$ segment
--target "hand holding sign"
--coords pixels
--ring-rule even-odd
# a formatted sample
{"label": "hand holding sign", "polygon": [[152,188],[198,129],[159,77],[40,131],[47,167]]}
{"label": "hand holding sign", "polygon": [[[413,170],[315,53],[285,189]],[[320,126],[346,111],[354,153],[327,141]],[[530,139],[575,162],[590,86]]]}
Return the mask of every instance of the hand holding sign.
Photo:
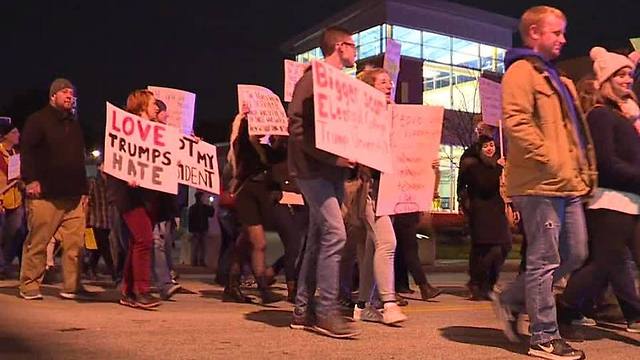
{"label": "hand holding sign", "polygon": [[245,113],[244,105],[249,109],[247,116],[249,123],[249,135],[288,135],[288,118],[280,100],[271,90],[263,87],[252,85],[238,85],[238,93],[239,109],[240,113]]}

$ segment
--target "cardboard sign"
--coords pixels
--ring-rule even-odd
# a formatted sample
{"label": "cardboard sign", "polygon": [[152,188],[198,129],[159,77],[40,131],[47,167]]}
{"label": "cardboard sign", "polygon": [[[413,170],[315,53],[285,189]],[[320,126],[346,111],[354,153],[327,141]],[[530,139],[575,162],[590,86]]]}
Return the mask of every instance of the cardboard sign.
{"label": "cardboard sign", "polygon": [[630,41],[635,51],[640,51],[640,38],[631,38]]}
{"label": "cardboard sign", "polygon": [[220,194],[220,179],[218,167],[216,147],[205,142],[189,136],[182,136],[176,158],[179,170],[179,182],[186,185],[211,193]]}
{"label": "cardboard sign", "polygon": [[20,170],[21,162],[20,158],[20,154],[17,154],[9,156],[8,163],[8,180],[12,180],[15,179],[20,178],[21,175]]}
{"label": "cardboard sign", "polygon": [[176,167],[174,156],[178,151],[179,139],[180,135],[177,129],[163,124],[146,120],[122,110],[107,102],[106,107],[106,122],[104,151],[105,155],[103,167],[105,172],[115,177],[130,183],[134,182],[141,187],[173,194],[177,194],[178,186],[178,178],[175,171]]}
{"label": "cardboard sign", "polygon": [[392,172],[391,137],[391,128],[390,113],[387,107],[385,95],[368,84],[350,77],[331,65],[318,61],[312,62],[314,94],[315,138],[316,147],[331,153],[382,171]]}
{"label": "cardboard sign", "polygon": [[266,88],[254,85],[238,85],[238,107],[242,113],[242,105],[245,104],[249,107],[248,121],[249,125],[249,135],[288,135],[288,119],[283,106],[279,98],[270,90]]}
{"label": "cardboard sign", "polygon": [[169,88],[153,86],[148,86],[147,89],[153,92],[156,99],[163,101],[167,106],[168,117],[167,121],[170,126],[180,129],[181,133],[189,135],[193,133],[193,127],[195,107],[196,94],[181,90]]}
{"label": "cardboard sign", "polygon": [[304,199],[302,195],[297,193],[282,191],[282,197],[280,201],[279,202],[280,204],[293,205],[304,205]]}
{"label": "cardboard sign", "polygon": [[293,93],[295,86],[300,79],[303,75],[305,70],[309,67],[309,64],[301,63],[294,61],[285,59],[284,62],[285,82],[284,85],[284,102],[291,102]]}
{"label": "cardboard sign", "polygon": [[482,118],[484,123],[494,126],[500,126],[502,115],[502,89],[501,84],[482,77],[479,77],[479,88],[481,103]]}
{"label": "cardboard sign", "polygon": [[395,99],[396,89],[397,91],[397,85],[398,75],[400,70],[401,50],[401,43],[396,41],[392,39],[387,39],[385,52],[383,64],[383,68],[389,72],[393,85],[391,93],[391,99]]}
{"label": "cardboard sign", "polygon": [[444,108],[418,105],[393,105],[392,110],[393,121],[392,148],[394,163],[394,173],[382,173],[380,183],[376,211],[378,216],[431,210],[433,196],[435,184],[435,173],[432,167],[432,163],[438,156],[443,124]]}

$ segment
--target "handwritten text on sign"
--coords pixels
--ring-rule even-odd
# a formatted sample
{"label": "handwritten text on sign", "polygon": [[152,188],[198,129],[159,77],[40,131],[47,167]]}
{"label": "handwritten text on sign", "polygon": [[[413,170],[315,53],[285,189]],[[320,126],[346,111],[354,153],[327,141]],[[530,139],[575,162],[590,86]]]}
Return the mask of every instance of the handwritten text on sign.
{"label": "handwritten text on sign", "polygon": [[249,124],[249,135],[288,135],[288,119],[283,106],[279,98],[270,90],[263,87],[252,85],[238,85],[238,91],[239,109],[242,110],[242,105],[246,104],[249,108],[248,120]]}
{"label": "handwritten text on sign", "polygon": [[193,134],[193,126],[195,107],[196,94],[181,90],[169,88],[152,86],[148,86],[148,89],[154,93],[154,97],[162,101],[166,104],[167,108],[168,119],[167,120],[169,125],[179,129],[184,134]]}
{"label": "handwritten text on sign", "polygon": [[217,155],[215,146],[188,136],[183,136],[180,140],[179,151],[176,156],[179,170],[179,182],[198,189],[211,193],[220,194],[220,180],[218,168]]}
{"label": "handwritten text on sign", "polygon": [[435,174],[431,164],[437,158],[440,144],[444,111],[443,107],[434,107],[418,105],[392,105],[393,120],[392,147],[394,163],[394,173],[383,173],[381,177],[376,212],[378,216],[430,210],[435,186]]}
{"label": "handwritten text on sign", "polygon": [[140,187],[176,194],[178,185],[173,156],[178,151],[179,137],[178,131],[166,125],[143,119],[107,103],[106,108],[105,154],[104,167],[105,172],[124,181],[137,183]]}
{"label": "handwritten text on sign", "polygon": [[313,71],[315,130],[316,147],[331,153],[357,162],[379,170],[388,172],[392,170],[392,159],[390,151],[391,129],[391,122],[384,94],[363,82],[346,75],[336,68],[323,62],[313,61]]}
{"label": "handwritten text on sign", "polygon": [[12,180],[15,179],[20,178],[20,171],[21,163],[20,154],[17,154],[9,156],[8,163],[8,175],[7,173],[8,180]]}
{"label": "handwritten text on sign", "polygon": [[296,84],[300,79],[303,75],[305,70],[308,68],[309,64],[300,63],[295,61],[285,59],[284,62],[285,75],[284,96],[284,102],[291,102],[294,89]]}
{"label": "handwritten text on sign", "polygon": [[482,117],[484,123],[494,126],[499,126],[502,118],[502,95],[501,84],[485,78],[480,77],[479,82],[479,87],[481,102]]}

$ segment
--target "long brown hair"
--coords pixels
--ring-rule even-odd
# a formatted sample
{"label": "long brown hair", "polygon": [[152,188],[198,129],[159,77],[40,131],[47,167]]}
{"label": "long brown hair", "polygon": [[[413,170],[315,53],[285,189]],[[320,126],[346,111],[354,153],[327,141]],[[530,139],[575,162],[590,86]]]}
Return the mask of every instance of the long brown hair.
{"label": "long brown hair", "polygon": [[141,115],[143,111],[147,111],[148,106],[150,102],[154,100],[154,95],[151,91],[144,89],[138,89],[140,90],[135,90],[130,93],[127,99],[126,107],[126,111],[137,115]]}

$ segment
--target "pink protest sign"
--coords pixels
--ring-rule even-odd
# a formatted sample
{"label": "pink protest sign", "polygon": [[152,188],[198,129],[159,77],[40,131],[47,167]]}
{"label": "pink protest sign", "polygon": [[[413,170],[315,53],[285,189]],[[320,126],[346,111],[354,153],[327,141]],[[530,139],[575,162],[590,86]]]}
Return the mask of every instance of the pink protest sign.
{"label": "pink protest sign", "polygon": [[331,153],[357,162],[379,170],[388,172],[392,170],[391,141],[391,120],[384,94],[364,82],[357,80],[328,64],[318,61],[312,62],[314,94],[315,136],[316,147]]}
{"label": "pink protest sign", "polygon": [[179,183],[183,184],[205,191],[209,193],[220,194],[220,179],[218,167],[216,147],[203,141],[190,136],[183,135],[180,139],[179,150],[176,155],[179,172]]}
{"label": "pink protest sign", "polygon": [[264,87],[253,85],[238,85],[238,103],[239,109],[242,109],[242,105],[245,104],[249,107],[248,121],[249,125],[249,135],[288,135],[288,119],[283,106],[279,98],[270,90]]}
{"label": "pink protest sign", "polygon": [[178,130],[163,124],[143,119],[118,108],[107,102],[106,107],[106,122],[104,152],[104,171],[113,176],[130,183],[134,182],[141,187],[173,194],[177,194],[178,180],[176,169],[175,155],[178,150],[180,136]]}
{"label": "pink protest sign", "polygon": [[178,129],[184,134],[192,135],[193,131],[193,127],[195,107],[196,94],[181,90],[163,87],[152,86],[148,86],[147,89],[153,92],[155,98],[164,102],[167,106],[167,110],[168,116],[167,121],[169,125]]}
{"label": "pink protest sign", "polygon": [[417,105],[392,105],[393,125],[392,142],[393,166],[395,170],[391,173],[383,172],[381,176],[376,212],[378,216],[412,212],[429,211],[431,207],[435,184],[435,173],[432,167],[432,161],[438,158],[444,111],[443,107],[436,107]]}
{"label": "pink protest sign", "polygon": [[479,89],[481,101],[482,118],[484,123],[494,126],[499,126],[502,118],[502,93],[501,84],[485,78],[481,77],[479,79]]}
{"label": "pink protest sign", "polygon": [[285,59],[284,62],[285,82],[284,85],[284,102],[291,102],[293,92],[296,84],[300,79],[303,75],[305,70],[309,67],[309,64],[300,63],[295,61]]}

